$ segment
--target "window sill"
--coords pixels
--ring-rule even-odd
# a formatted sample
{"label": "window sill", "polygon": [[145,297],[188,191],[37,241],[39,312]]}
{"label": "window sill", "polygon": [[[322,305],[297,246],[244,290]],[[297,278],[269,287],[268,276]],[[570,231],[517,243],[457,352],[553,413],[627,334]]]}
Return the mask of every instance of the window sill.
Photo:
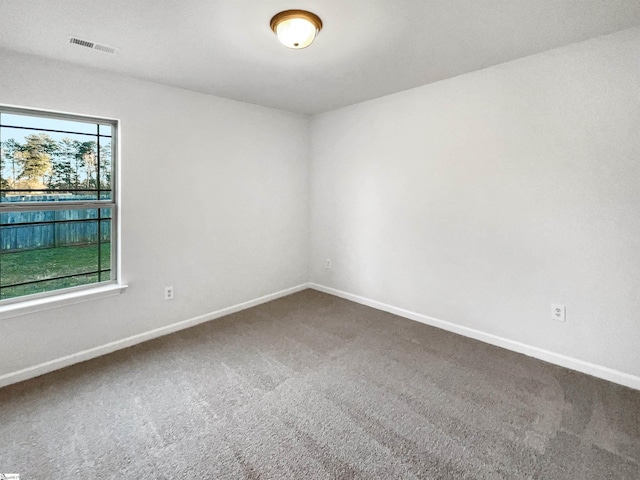
{"label": "window sill", "polygon": [[127,285],[110,284],[109,285],[83,290],[71,292],[53,296],[9,304],[0,307],[0,320],[18,316],[66,306],[79,303],[118,295],[125,292]]}

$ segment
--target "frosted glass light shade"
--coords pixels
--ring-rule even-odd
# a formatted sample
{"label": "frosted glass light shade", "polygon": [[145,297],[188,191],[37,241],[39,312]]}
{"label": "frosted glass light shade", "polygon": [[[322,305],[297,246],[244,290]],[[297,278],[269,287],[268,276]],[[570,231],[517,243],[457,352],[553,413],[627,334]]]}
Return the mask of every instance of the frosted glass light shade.
{"label": "frosted glass light shade", "polygon": [[314,14],[310,12],[299,10],[289,10],[278,13],[271,20],[271,28],[276,34],[280,42],[289,48],[296,49],[301,49],[310,45],[314,40],[316,35],[322,27],[322,21]]}

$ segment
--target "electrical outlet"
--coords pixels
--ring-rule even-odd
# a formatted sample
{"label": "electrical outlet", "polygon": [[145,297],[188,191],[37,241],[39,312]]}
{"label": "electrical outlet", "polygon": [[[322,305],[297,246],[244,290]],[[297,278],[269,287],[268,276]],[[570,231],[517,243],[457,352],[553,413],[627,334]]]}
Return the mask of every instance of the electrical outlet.
{"label": "electrical outlet", "polygon": [[331,261],[330,259],[326,259],[325,262],[325,268],[327,269],[331,269]]}
{"label": "electrical outlet", "polygon": [[171,286],[167,286],[169,287],[165,287],[164,292],[164,299],[166,300],[170,300],[174,299],[174,288]]}
{"label": "electrical outlet", "polygon": [[566,308],[564,305],[558,304],[552,304],[551,309],[551,319],[556,321],[565,322],[566,320]]}

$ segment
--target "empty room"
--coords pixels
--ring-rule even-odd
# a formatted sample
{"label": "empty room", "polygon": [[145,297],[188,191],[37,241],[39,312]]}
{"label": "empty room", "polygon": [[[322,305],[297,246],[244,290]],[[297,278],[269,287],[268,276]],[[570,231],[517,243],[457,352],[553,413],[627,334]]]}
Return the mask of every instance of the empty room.
{"label": "empty room", "polygon": [[90,2],[78,0],[2,0],[0,10],[0,479],[640,479],[640,3],[636,0],[161,0]]}

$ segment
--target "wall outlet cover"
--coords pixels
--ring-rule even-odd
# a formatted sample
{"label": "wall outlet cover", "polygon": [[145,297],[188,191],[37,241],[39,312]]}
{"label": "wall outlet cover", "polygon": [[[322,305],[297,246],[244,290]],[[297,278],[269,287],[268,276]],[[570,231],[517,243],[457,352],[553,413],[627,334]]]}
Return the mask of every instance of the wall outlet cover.
{"label": "wall outlet cover", "polygon": [[164,292],[164,299],[167,300],[172,300],[174,297],[174,290],[172,286],[168,286],[170,287],[165,287]]}
{"label": "wall outlet cover", "polygon": [[565,305],[559,304],[552,304],[551,309],[551,319],[554,320],[562,322],[566,322],[566,309]]}

